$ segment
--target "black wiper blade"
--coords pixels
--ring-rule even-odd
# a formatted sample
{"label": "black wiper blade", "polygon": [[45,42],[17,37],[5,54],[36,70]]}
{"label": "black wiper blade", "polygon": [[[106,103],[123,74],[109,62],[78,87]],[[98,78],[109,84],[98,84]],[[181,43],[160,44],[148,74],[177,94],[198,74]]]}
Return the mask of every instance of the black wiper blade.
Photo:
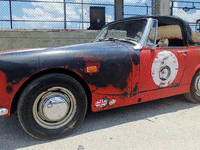
{"label": "black wiper blade", "polygon": [[116,38],[111,37],[107,39],[103,39],[106,41],[115,41],[120,39]]}
{"label": "black wiper blade", "polygon": [[97,42],[108,41],[117,41],[128,42],[132,44],[136,44],[134,45],[139,44],[135,41],[133,41],[133,38],[130,38],[122,39],[110,37],[110,38],[105,39],[101,39],[97,40]]}
{"label": "black wiper blade", "polygon": [[103,39],[98,39],[97,42],[106,41],[115,41],[120,39],[116,38],[111,37],[111,38],[104,39],[102,38]]}
{"label": "black wiper blade", "polygon": [[110,41],[120,40],[118,38],[109,38]]}

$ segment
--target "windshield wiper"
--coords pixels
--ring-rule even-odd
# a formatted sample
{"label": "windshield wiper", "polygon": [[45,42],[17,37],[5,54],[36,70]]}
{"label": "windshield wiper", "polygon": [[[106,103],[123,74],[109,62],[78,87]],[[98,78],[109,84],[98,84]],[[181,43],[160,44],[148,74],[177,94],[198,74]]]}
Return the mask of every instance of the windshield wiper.
{"label": "windshield wiper", "polygon": [[111,37],[106,39],[104,38],[98,39],[97,42],[108,41],[115,41],[120,39],[116,38]]}
{"label": "windshield wiper", "polygon": [[105,39],[103,40],[113,41],[120,40],[117,38],[109,37],[111,38]]}
{"label": "windshield wiper", "polygon": [[98,42],[105,41],[117,41],[128,42],[132,44],[136,44],[134,45],[138,44],[135,39],[134,41],[133,38],[120,39],[118,38],[111,37],[106,39],[101,38],[103,39],[98,39],[97,43]]}

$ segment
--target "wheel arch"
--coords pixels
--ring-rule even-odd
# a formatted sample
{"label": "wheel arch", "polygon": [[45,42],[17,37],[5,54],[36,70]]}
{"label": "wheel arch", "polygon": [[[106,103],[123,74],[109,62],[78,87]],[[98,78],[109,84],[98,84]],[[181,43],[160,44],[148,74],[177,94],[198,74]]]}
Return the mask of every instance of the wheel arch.
{"label": "wheel arch", "polygon": [[89,87],[86,81],[76,73],[70,70],[61,68],[50,68],[52,69],[47,69],[39,72],[31,76],[28,80],[24,82],[17,92],[15,93],[11,106],[11,114],[15,112],[17,109],[18,101],[21,94],[26,86],[31,82],[37,78],[41,76],[53,73],[59,73],[67,75],[72,77],[80,83],[84,89],[86,93],[88,104],[88,110],[91,110],[91,92]]}

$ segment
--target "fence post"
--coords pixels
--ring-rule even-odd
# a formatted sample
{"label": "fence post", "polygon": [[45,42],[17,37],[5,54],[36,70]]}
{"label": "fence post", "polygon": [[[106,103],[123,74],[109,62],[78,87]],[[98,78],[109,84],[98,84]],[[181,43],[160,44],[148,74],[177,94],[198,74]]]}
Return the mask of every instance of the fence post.
{"label": "fence post", "polygon": [[83,24],[84,20],[84,16],[83,12],[84,14],[83,9],[83,0],[82,1],[82,30],[84,30],[84,22]]}
{"label": "fence post", "polygon": [[172,0],[171,4],[171,8],[170,15],[173,16],[173,12],[174,2]]}
{"label": "fence post", "polygon": [[148,15],[148,6],[145,2],[145,4],[147,8],[147,13],[146,11],[147,14],[145,15]]}
{"label": "fence post", "polygon": [[68,28],[67,27],[66,20],[66,1],[65,3],[66,0],[63,1],[64,5],[64,29]]}
{"label": "fence post", "polygon": [[120,19],[124,17],[124,11],[123,13],[124,5],[124,0],[116,0],[114,1],[115,9],[115,15],[114,13],[115,17],[115,20]]}
{"label": "fence post", "polygon": [[9,0],[10,12],[10,19],[11,29],[13,29],[12,24],[12,13],[11,0]]}

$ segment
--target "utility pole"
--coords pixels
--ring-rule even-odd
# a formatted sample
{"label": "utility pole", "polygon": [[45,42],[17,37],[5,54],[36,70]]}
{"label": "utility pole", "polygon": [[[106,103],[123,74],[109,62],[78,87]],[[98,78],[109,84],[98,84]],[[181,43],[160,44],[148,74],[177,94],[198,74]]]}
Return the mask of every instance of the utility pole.
{"label": "utility pole", "polygon": [[170,0],[152,0],[152,15],[165,15],[169,16],[170,14]]}
{"label": "utility pole", "polygon": [[115,0],[115,5],[114,3],[115,7],[115,20],[117,20],[123,18],[124,13],[123,10],[123,0]]}

